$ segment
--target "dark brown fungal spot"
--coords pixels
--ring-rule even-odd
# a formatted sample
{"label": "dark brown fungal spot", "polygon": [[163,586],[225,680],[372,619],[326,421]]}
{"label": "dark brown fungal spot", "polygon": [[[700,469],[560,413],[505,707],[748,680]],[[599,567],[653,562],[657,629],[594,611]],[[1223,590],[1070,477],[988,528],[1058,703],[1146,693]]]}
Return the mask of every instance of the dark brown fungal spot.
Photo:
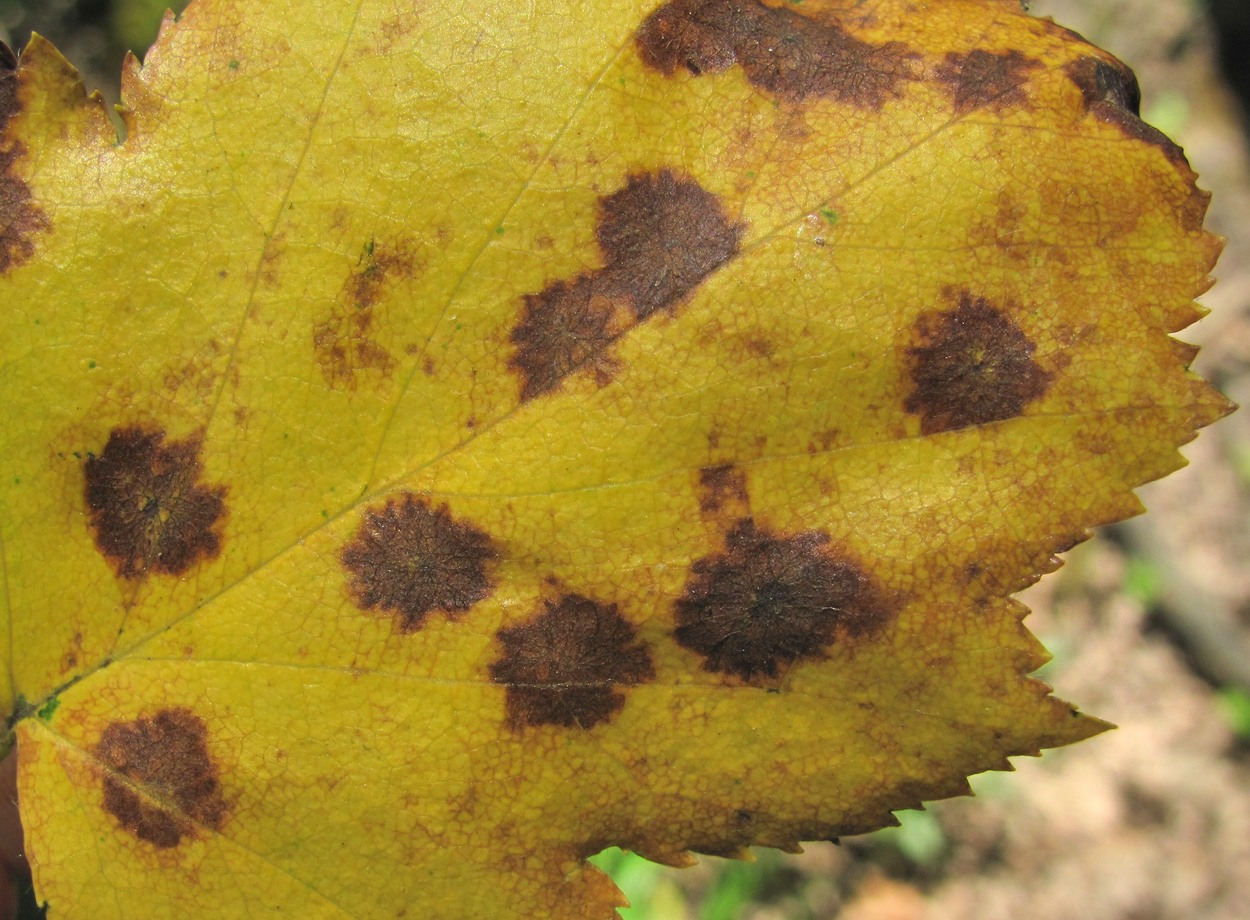
{"label": "dark brown fungal spot", "polygon": [[364,610],[378,609],[394,616],[403,632],[412,632],[421,627],[431,612],[440,611],[453,619],[489,595],[494,586],[489,570],[498,556],[487,535],[471,525],[454,520],[446,507],[432,508],[427,500],[408,493],[389,499],[383,507],[368,510],[352,541],[342,550],[340,559],[350,574],[350,589],[356,603]]}
{"label": "dark brown fungal spot", "polygon": [[221,830],[229,809],[221,793],[217,768],[208,751],[206,725],[196,713],[186,708],[165,708],[150,717],[108,724],[93,752],[107,772],[103,775],[104,807],[122,827],[140,839],[163,849],[175,848],[184,838],[194,837],[198,829]]}
{"label": "dark brown fungal spot", "polygon": [[1036,347],[1014,320],[1003,310],[963,290],[954,309],[919,317],[915,331],[923,344],[907,349],[913,390],[904,403],[906,411],[920,416],[922,433],[929,434],[1005,420],[1020,415],[1026,405],[1044,395],[1053,376],[1032,358]]}
{"label": "dark brown fungal spot", "polygon": [[218,526],[225,512],[225,486],[201,484],[203,470],[199,455],[202,443],[198,437],[166,444],[164,431],[134,427],[114,428],[101,454],[89,456],[84,465],[86,503],[97,549],[109,560],[120,578],[139,579],[151,574],[182,575],[201,559],[210,560],[219,555],[221,543]]}
{"label": "dark brown fungal spot", "polygon": [[721,72],[738,63],[752,84],[783,99],[798,102],[816,95],[865,108],[880,109],[888,99],[902,97],[901,83],[919,79],[914,67],[920,56],[898,41],[876,46],[859,40],[832,23],[819,21],[788,7],[771,7],[757,0],[671,0],[646,19],[635,38],[643,63],[669,76],[682,67],[694,75]]}
{"label": "dark brown fungal spot", "polygon": [[748,503],[748,496],[745,476],[742,470],[731,465],[723,465],[699,470],[699,498],[700,510],[705,514],[716,514],[727,508],[745,509]]}
{"label": "dark brown fungal spot", "polygon": [[1086,56],[1071,63],[1065,69],[1066,74],[1082,93],[1086,111],[1102,121],[1116,127],[1127,137],[1141,141],[1157,148],[1175,165],[1188,172],[1189,165],[1181,148],[1162,132],[1140,119],[1141,94],[1136,77],[1132,70],[1121,62]]}
{"label": "dark brown fungal spot", "polygon": [[671,307],[685,299],[702,281],[737,254],[742,228],[728,220],[718,198],[693,179],[666,168],[655,172],[630,175],[624,188],[602,199],[596,236],[606,262],[600,274],[608,291],[628,298],[639,321],[662,309]]}
{"label": "dark brown fungal spot", "polygon": [[860,638],[881,630],[893,613],[890,605],[865,571],[851,559],[833,548],[829,537],[819,530],[784,536],[758,528],[751,518],[740,519],[728,534],[725,551],[694,562],[682,598],[677,601],[675,637],[682,646],[704,657],[704,669],[748,679],[773,678],[799,660],[822,658],[835,640]]}
{"label": "dark brown fungal spot", "polygon": [[987,52],[979,49],[966,54],[948,53],[943,64],[936,69],[937,78],[951,95],[955,111],[962,115],[986,106],[1002,109],[1026,105],[1028,100],[1023,88],[1029,78],[1030,72],[1041,66],[1041,61],[1029,58],[1017,50],[998,53]]}
{"label": "dark brown fungal spot", "polygon": [[516,349],[508,363],[523,376],[522,399],[527,400],[554,390],[566,376],[584,367],[591,366],[602,384],[609,381],[614,364],[606,351],[625,326],[615,316],[613,301],[596,290],[596,276],[581,276],[570,283],[555,281],[540,293],[525,296],[525,313],[521,321],[511,332],[510,339]]}
{"label": "dark brown fungal spot", "polygon": [[0,276],[29,260],[35,252],[31,239],[35,233],[48,228],[48,221],[44,213],[33,202],[30,188],[24,180],[13,174],[13,166],[26,152],[25,144],[15,140],[10,140],[7,134],[10,121],[20,111],[21,103],[18,95],[17,58],[8,46],[0,41]]}
{"label": "dark brown fungal spot", "polygon": [[634,626],[619,614],[616,604],[602,603],[572,592],[544,602],[544,610],[527,622],[500,630],[497,637],[503,655],[490,666],[491,680],[506,687],[507,722],[512,729],[547,725],[588,729],[609,719],[623,707],[626,699],[620,689],[654,679],[654,670],[648,647],[636,639]]}
{"label": "dark brown fungal spot", "polygon": [[583,369],[593,370],[600,385],[608,384],[616,367],[609,354],[611,344],[633,326],[660,310],[672,308],[682,302],[709,276],[737,254],[742,228],[729,220],[718,198],[687,176],[668,169],[629,175],[624,187],[600,200],[596,236],[605,266],[567,281],[555,280],[539,293],[526,295],[524,315],[509,336],[515,350],[508,363],[522,378],[521,399],[527,400],[555,390],[568,375]]}

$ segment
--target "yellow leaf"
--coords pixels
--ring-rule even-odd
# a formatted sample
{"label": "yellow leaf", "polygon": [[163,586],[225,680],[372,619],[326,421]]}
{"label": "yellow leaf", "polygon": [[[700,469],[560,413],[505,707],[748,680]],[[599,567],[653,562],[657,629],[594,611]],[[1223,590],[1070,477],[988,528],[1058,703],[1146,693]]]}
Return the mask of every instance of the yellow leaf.
{"label": "yellow leaf", "polygon": [[8,649],[0,691],[18,749],[21,805],[38,893],[56,917],[612,917],[621,896],[584,858],[611,844],[669,863],[875,829],[922,800],[965,792],[965,776],[1102,730],[1027,675],[1046,659],[1008,595],[1040,577],[1090,527],[1138,512],[1132,489],[1181,465],[1176,449],[1230,406],[1187,369],[1194,350],[1168,337],[1192,321],[1220,242],[1200,227],[1207,201],[1178,147],[1136,118],[1137,83],[1124,65],[1011,1],[679,0],[434,6],[402,0],[199,0],[122,74],[124,141],[57,51],[37,37],[0,79],[0,284],[4,285],[0,513]]}

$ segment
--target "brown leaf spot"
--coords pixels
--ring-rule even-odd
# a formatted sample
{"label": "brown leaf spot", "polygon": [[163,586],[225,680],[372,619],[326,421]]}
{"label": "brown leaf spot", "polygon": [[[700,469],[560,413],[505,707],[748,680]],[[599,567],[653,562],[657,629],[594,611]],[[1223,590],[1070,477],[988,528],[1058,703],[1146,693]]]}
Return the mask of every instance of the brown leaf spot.
{"label": "brown leaf spot", "polygon": [[725,552],[695,561],[682,598],[676,602],[676,640],[684,647],[704,657],[704,669],[744,678],[776,678],[782,670],[801,660],[821,658],[834,641],[869,636],[884,627],[893,611],[865,572],[850,559],[830,547],[830,538],[819,530],[786,536],[758,529],[751,518],[743,518],[729,531]]}
{"label": "brown leaf spot", "polygon": [[17,59],[7,45],[0,43],[0,275],[7,274],[10,270],[23,264],[33,256],[34,248],[31,238],[36,232],[46,229],[50,225],[42,210],[34,205],[29,187],[26,182],[12,173],[12,167],[27,151],[20,141],[10,141],[7,136],[8,123],[21,109],[18,96]]}
{"label": "brown leaf spot", "polygon": [[225,511],[226,487],[201,484],[200,438],[194,438],[166,444],[164,431],[128,427],[113,429],[101,455],[90,455],[85,463],[85,497],[96,545],[122,579],[144,578],[150,573],[182,575],[201,559],[211,560],[220,553],[221,538],[216,529]]}
{"label": "brown leaf spot", "polygon": [[497,637],[504,654],[490,666],[491,680],[506,687],[507,722],[512,729],[545,725],[590,728],[613,717],[626,703],[619,688],[643,683],[655,677],[649,649],[635,638],[635,627],[621,616],[615,604],[601,603],[575,593],[544,601],[544,611],[525,623],[500,630]]}
{"label": "brown leaf spot", "polygon": [[159,711],[152,717],[108,724],[93,752],[109,772],[103,776],[104,807],[126,830],[142,840],[164,849],[176,847],[186,837],[194,837],[198,827],[220,831],[229,809],[220,792],[217,767],[207,749],[207,729],[202,719],[188,708],[167,708]]}
{"label": "brown leaf spot", "polygon": [[584,367],[592,367],[602,385],[611,379],[613,363],[606,350],[625,327],[616,317],[613,302],[598,291],[595,276],[583,275],[570,283],[555,281],[540,293],[525,296],[526,311],[521,321],[511,332],[510,340],[517,347],[508,364],[523,375],[522,399],[527,400],[555,389],[566,376]]}
{"label": "brown leaf spot", "polygon": [[1181,148],[1163,133],[1140,119],[1140,89],[1135,75],[1131,69],[1119,61],[1111,62],[1097,57],[1085,57],[1072,62],[1065,69],[1066,74],[1082,93],[1086,111],[1102,121],[1116,127],[1127,137],[1144,142],[1159,149],[1171,163],[1188,173],[1190,168]]}
{"label": "brown leaf spot", "polygon": [[367,510],[353,541],[342,550],[340,559],[351,575],[350,590],[357,604],[364,610],[377,609],[394,615],[403,632],[412,632],[421,627],[430,613],[437,610],[454,619],[490,594],[494,586],[488,570],[498,556],[487,535],[473,526],[455,521],[445,506],[434,510],[426,499],[408,493],[388,499],[384,507]]}
{"label": "brown leaf spot", "polygon": [[628,298],[639,321],[661,309],[670,308],[685,299],[702,281],[737,254],[742,227],[730,222],[717,197],[700,186],[697,181],[666,168],[656,172],[631,175],[623,188],[601,200],[597,238],[607,263],[601,273],[608,290]]}
{"label": "brown leaf spot", "polygon": [[929,434],[1005,420],[1020,415],[1026,405],[1044,395],[1053,376],[1033,360],[1035,345],[1007,313],[985,300],[962,291],[955,309],[919,317],[915,331],[923,344],[908,349],[913,392],[905,400],[906,411],[920,415],[922,432]]}
{"label": "brown leaf spot", "polygon": [[654,172],[629,175],[625,187],[601,199],[596,235],[605,267],[569,281],[553,281],[541,293],[526,295],[524,315],[509,335],[515,350],[507,363],[521,375],[523,401],[555,390],[565,377],[583,368],[592,368],[601,386],[610,381],[615,365],[608,353],[612,343],[634,325],[662,309],[671,308],[684,301],[701,282],[737,254],[742,227],[729,221],[718,199],[692,179],[667,168]]}
{"label": "brown leaf spot", "polygon": [[731,465],[703,468],[699,473],[699,483],[700,491],[699,500],[700,510],[705,514],[716,514],[726,508],[745,508],[749,502],[745,476],[742,470]]}
{"label": "brown leaf spot", "polygon": [[937,78],[951,95],[955,111],[962,115],[983,107],[1005,108],[1027,105],[1028,99],[1023,89],[1031,71],[1041,66],[1041,62],[1027,57],[1017,50],[994,54],[979,49],[966,54],[948,53],[944,63],[937,68]]}
{"label": "brown leaf spot", "polygon": [[798,102],[813,96],[823,96],[860,107],[879,110],[888,99],[902,97],[902,82],[918,79],[913,66],[920,56],[898,41],[875,46],[851,36],[832,23],[820,22],[788,7],[772,7],[756,0],[672,0],[648,17],[636,35],[636,43],[643,62],[668,76],[683,67],[694,75],[724,71],[734,63],[740,64],[749,82],[786,100]]}

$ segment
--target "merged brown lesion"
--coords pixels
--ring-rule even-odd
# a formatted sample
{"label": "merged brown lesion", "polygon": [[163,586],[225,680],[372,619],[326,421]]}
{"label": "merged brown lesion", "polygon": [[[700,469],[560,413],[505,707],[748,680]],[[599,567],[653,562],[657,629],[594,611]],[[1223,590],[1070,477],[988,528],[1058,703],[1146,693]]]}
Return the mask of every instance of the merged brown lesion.
{"label": "merged brown lesion", "polygon": [[219,769],[208,748],[208,729],[202,718],[191,709],[177,707],[161,709],[151,716],[108,724],[92,751],[102,766],[103,806],[122,828],[140,840],[162,849],[172,849],[201,830],[221,831],[230,811],[221,789]]}
{"label": "merged brown lesion", "polygon": [[913,386],[903,405],[907,412],[918,415],[924,435],[996,422],[1020,416],[1028,405],[1045,396],[1053,377],[1034,357],[1036,346],[1007,310],[966,290],[954,291],[955,307],[920,316],[913,331],[920,344],[907,348],[908,371]]}
{"label": "merged brown lesion", "polygon": [[576,593],[564,593],[543,602],[542,610],[523,623],[501,629],[496,636],[501,655],[490,667],[491,680],[505,688],[507,723],[513,730],[543,726],[590,729],[613,718],[624,706],[626,688],[653,680],[655,673],[649,648],[637,638],[635,627],[621,615],[616,604],[604,602]]}
{"label": "merged brown lesion", "polygon": [[509,364],[523,376],[521,399],[528,400],[556,389],[567,375],[583,370],[592,372],[601,386],[609,383],[617,366],[608,348],[631,324],[596,276],[582,275],[570,282],[554,281],[539,293],[525,296],[525,313],[509,337],[516,348]]}
{"label": "merged brown lesion", "polygon": [[226,486],[203,483],[200,437],[168,442],[164,430],[135,426],[114,428],[101,453],[88,456],[84,466],[85,501],[96,546],[122,579],[142,579],[153,574],[177,576],[187,573],[195,564],[216,558],[221,550],[220,526],[226,512]]}
{"label": "merged brown lesion", "polygon": [[737,255],[742,227],[729,219],[719,199],[691,177],[668,168],[631,174],[622,188],[600,199],[596,238],[604,266],[569,280],[554,280],[538,293],[524,296],[524,314],[509,335],[515,350],[508,363],[521,377],[521,398],[525,401],[555,390],[569,374],[591,370],[600,386],[609,382],[616,367],[610,352],[612,344],[630,329],[659,312],[676,308],[708,277]]}
{"label": "merged brown lesion", "polygon": [[813,97],[827,97],[865,109],[880,110],[888,100],[902,97],[906,83],[921,78],[917,66],[921,56],[902,42],[892,41],[877,45],[860,40],[833,21],[821,20],[788,6],[770,6],[758,0],[671,0],[650,15],[636,34],[636,44],[643,63],[669,76],[682,68],[694,75],[722,72],[737,63],[751,84],[788,101],[801,102]]}
{"label": "merged brown lesion", "polygon": [[361,523],[351,542],[344,547],[339,556],[349,576],[349,590],[356,604],[363,610],[379,610],[394,617],[400,629],[406,633],[417,631],[436,610],[453,620],[490,595],[494,587],[492,571],[498,555],[489,536],[472,524],[454,519],[446,506],[434,507],[427,498],[409,492],[390,497],[384,505],[366,510]]}

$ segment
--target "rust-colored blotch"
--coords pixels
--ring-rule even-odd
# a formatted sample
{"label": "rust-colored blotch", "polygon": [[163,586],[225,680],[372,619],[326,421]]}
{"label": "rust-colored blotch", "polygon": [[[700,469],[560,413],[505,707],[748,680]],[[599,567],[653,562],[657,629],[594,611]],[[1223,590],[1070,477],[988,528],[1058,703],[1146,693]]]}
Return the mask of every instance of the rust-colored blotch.
{"label": "rust-colored blotch", "polygon": [[1042,66],[1040,61],[1028,57],[1015,49],[1004,52],[989,52],[978,49],[965,54],[949,53],[937,70],[937,77],[950,93],[955,111],[962,115],[984,107],[999,109],[1026,105],[1028,100],[1024,88],[1032,71]]}
{"label": "rust-colored blotch", "polygon": [[199,829],[221,830],[229,810],[221,793],[218,768],[209,754],[207,726],[194,711],[184,708],[166,708],[148,717],[108,724],[93,752],[107,772],[103,774],[103,805],[124,829],[139,839],[163,849],[175,848],[183,839],[194,837]]}
{"label": "rust-colored blotch", "polygon": [[201,443],[198,438],[166,443],[164,431],[137,427],[114,428],[101,454],[89,456],[84,465],[85,499],[97,547],[123,579],[141,579],[150,574],[183,575],[198,562],[219,556],[222,541],[217,529],[225,513],[225,486],[202,484]]}
{"label": "rust-colored blotch", "polygon": [[834,641],[859,639],[880,631],[893,615],[892,607],[864,569],[831,545],[830,537],[819,530],[785,535],[759,528],[751,517],[739,520],[728,534],[725,551],[695,561],[683,595],[676,603],[675,637],[680,645],[704,657],[704,669],[745,679],[774,679],[796,662],[823,657]]}
{"label": "rust-colored blotch", "polygon": [[393,615],[404,633],[419,629],[431,613],[439,611],[454,619],[488,596],[494,588],[490,570],[497,557],[489,536],[470,524],[455,520],[446,507],[433,508],[427,499],[410,493],[389,498],[383,507],[367,510],[353,540],[341,551],[341,560],[350,574],[350,589],[356,603],[364,610],[377,609]]}
{"label": "rust-colored blotch", "polygon": [[530,726],[556,726],[589,729],[612,718],[626,704],[622,688],[653,680],[654,672],[649,649],[636,639],[634,626],[621,616],[615,604],[605,603],[574,593],[544,601],[543,610],[527,622],[500,630],[497,638],[503,654],[490,668],[491,680],[506,687],[507,724],[515,730]]}

